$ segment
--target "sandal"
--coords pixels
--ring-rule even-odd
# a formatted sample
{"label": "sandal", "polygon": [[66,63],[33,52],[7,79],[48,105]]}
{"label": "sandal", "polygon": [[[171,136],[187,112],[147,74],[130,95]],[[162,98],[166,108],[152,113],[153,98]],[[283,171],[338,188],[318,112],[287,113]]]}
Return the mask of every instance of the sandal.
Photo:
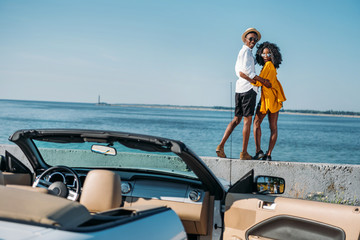
{"label": "sandal", "polygon": [[218,157],[222,158],[226,158],[225,151],[224,153],[224,148],[219,145],[218,147],[217,145],[216,152]]}
{"label": "sandal", "polygon": [[250,155],[246,152],[241,152],[240,155],[240,160],[252,160],[253,159],[251,155]]}

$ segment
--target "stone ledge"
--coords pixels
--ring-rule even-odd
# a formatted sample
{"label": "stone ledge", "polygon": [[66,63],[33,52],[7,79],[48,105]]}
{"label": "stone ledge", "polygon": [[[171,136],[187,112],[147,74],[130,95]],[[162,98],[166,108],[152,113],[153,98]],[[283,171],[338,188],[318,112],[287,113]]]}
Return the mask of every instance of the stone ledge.
{"label": "stone ledge", "polygon": [[293,162],[250,160],[226,159],[212,157],[201,157],[204,162],[208,165],[215,175],[233,183],[234,183],[253,168],[255,175],[266,175],[284,177],[286,184],[286,188],[284,196],[298,198],[305,198],[309,195],[322,195],[329,197],[323,200],[334,202],[338,202],[346,200],[360,204],[360,165],[340,164],[313,163]]}

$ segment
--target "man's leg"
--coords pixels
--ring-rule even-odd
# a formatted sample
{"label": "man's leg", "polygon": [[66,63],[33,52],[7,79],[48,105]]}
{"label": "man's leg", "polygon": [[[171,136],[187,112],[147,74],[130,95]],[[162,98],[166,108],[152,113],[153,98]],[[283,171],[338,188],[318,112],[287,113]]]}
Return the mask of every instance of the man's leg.
{"label": "man's leg", "polygon": [[231,122],[228,125],[226,129],[223,137],[221,141],[216,150],[217,155],[220,157],[226,157],[226,156],[223,149],[224,149],[224,146],[227,140],[235,128],[241,121],[241,118],[243,117],[235,116]]}
{"label": "man's leg", "polygon": [[242,116],[242,106],[240,105],[241,101],[241,95],[238,93],[236,93],[235,96],[235,116],[231,122],[228,125],[226,129],[223,137],[219,145],[217,146],[216,151],[218,157],[226,158],[226,155],[224,151],[224,146],[227,140],[237,125],[241,122]]}
{"label": "man's leg", "polygon": [[252,118],[252,117],[254,113],[256,102],[256,97],[257,93],[253,90],[252,89],[242,95],[242,104],[244,120],[243,133],[243,142],[242,151],[240,154],[240,159],[243,160],[250,160],[253,158],[248,154],[247,149],[251,130]]}

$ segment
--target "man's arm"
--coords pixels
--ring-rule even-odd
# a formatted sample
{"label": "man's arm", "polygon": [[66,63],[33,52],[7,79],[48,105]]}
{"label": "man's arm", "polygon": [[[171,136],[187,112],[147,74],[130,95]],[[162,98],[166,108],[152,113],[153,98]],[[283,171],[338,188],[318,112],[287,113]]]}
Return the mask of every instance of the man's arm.
{"label": "man's arm", "polygon": [[256,84],[256,81],[258,81],[266,87],[269,88],[273,87],[272,86],[269,80],[265,79],[262,78],[256,75],[253,79],[252,79],[242,72],[240,71],[239,75],[241,75],[239,76],[245,79],[251,83]]}

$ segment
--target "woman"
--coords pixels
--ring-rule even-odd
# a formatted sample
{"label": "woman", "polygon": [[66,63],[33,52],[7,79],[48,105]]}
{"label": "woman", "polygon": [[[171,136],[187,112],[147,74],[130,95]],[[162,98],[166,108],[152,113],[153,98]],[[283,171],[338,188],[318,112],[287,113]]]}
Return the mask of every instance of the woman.
{"label": "woman", "polygon": [[[263,67],[259,76],[270,81],[272,87],[270,88],[262,87],[261,94],[261,99],[257,107],[253,125],[254,136],[255,140],[256,152],[254,159],[261,159],[271,161],[271,154],[274,148],[277,138],[277,123],[280,109],[282,108],[282,102],[286,101],[285,95],[282,87],[277,78],[277,72],[276,70],[282,62],[282,57],[280,53],[280,50],[276,44],[265,42],[258,46],[258,49],[256,53],[256,62]],[[266,115],[268,115],[269,124],[271,132],[268,150],[265,155],[261,149],[261,124]],[[256,86],[263,86],[260,82],[256,82]]]}

